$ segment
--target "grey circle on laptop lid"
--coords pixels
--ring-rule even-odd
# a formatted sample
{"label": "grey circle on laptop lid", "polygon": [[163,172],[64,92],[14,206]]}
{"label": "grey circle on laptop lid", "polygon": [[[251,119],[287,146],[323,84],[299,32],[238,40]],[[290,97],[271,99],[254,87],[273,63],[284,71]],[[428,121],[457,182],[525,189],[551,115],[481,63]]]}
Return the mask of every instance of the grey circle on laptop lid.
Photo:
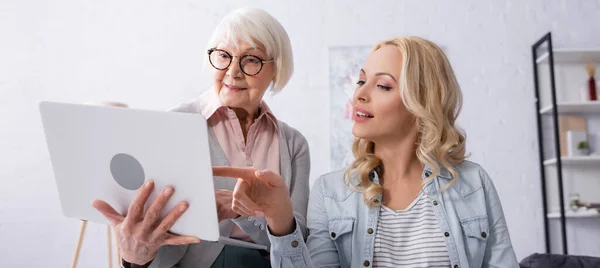
{"label": "grey circle on laptop lid", "polygon": [[116,182],[124,188],[131,190],[137,190],[144,184],[145,176],[143,168],[139,161],[132,156],[124,153],[119,153],[114,156],[111,160],[110,165],[111,172],[113,177]]}

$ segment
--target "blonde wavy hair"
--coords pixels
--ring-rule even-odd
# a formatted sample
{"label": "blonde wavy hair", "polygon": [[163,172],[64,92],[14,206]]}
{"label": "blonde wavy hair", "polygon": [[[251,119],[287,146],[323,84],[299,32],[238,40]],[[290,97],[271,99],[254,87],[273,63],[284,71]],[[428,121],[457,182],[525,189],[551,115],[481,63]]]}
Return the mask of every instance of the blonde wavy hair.
{"label": "blonde wavy hair", "polygon": [[[423,184],[440,174],[441,168],[445,168],[452,176],[452,181],[441,190],[445,190],[455,183],[458,178],[458,173],[455,166],[465,160],[465,145],[466,137],[463,131],[454,125],[462,106],[462,94],[452,68],[443,50],[432,42],[418,37],[397,37],[382,41],[375,45],[372,52],[388,45],[396,46],[400,50],[402,57],[400,79],[400,95],[407,110],[415,116],[418,129],[416,154],[421,163],[428,165],[432,168],[432,174]],[[372,171],[380,168],[381,160],[374,155],[375,149],[375,143],[359,138],[355,138],[352,148],[355,159],[346,171],[344,179],[347,186],[352,185],[355,190],[363,193],[365,203],[370,207],[377,206],[378,197],[382,192],[382,186],[372,182],[370,175]],[[351,172],[354,172],[356,180],[351,180]]]}

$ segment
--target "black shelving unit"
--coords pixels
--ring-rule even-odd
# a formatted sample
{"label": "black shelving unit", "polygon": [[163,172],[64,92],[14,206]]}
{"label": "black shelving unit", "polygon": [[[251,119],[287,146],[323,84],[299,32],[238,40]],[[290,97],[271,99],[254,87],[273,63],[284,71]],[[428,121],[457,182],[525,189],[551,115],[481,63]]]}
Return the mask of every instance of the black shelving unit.
{"label": "black shelving unit", "polygon": [[[546,253],[551,253],[548,212],[546,187],[547,183],[546,178],[546,173],[544,164],[545,154],[543,125],[543,116],[548,116],[540,114],[540,84],[538,74],[538,60],[540,53],[540,49],[544,53],[548,53],[548,64],[549,68],[551,103],[553,108],[550,114],[554,139],[554,153],[556,156],[556,168],[558,184],[558,193],[560,213],[560,230],[562,245],[562,254],[568,254],[564,196],[561,155],[560,146],[560,139],[558,125],[558,109],[556,97],[555,79],[554,72],[554,57],[551,32],[538,39],[532,47],[532,57],[535,92],[535,111],[537,118],[538,146],[539,146],[539,161],[541,176],[541,182],[542,198],[544,218],[544,226],[546,249]],[[545,44],[545,49],[542,49]]]}

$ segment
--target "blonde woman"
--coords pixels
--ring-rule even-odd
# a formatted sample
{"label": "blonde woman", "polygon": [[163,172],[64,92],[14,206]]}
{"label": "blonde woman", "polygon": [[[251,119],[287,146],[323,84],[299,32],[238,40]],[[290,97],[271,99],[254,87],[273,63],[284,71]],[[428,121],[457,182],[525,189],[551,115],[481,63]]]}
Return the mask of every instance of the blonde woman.
{"label": "blonde woman", "polygon": [[252,191],[239,191],[233,194],[244,200],[253,200],[242,204],[246,211],[257,211],[267,219],[271,245],[271,259],[274,267],[518,267],[499,197],[486,171],[478,164],[465,160],[465,135],[454,125],[461,107],[461,92],[448,60],[440,48],[431,42],[417,37],[399,37],[383,41],[376,45],[362,68],[353,98],[354,114],[353,134],[356,138],[353,147],[355,159],[348,169],[323,175],[314,184],[310,196],[307,220],[309,235],[305,243],[299,222],[294,219],[291,203],[286,193],[287,189],[280,177],[269,171],[255,171],[251,169],[214,168],[215,172],[224,176],[243,178],[238,183],[251,185]]}
{"label": "blonde woman", "polygon": [[[276,19],[263,10],[251,8],[240,8],[224,17],[215,30],[206,50],[206,63],[212,72],[212,87],[193,100],[176,106],[172,112],[198,113],[208,119],[212,165],[246,167],[271,170],[280,175],[286,186],[287,197],[293,204],[293,215],[299,224],[299,229],[304,229],[308,200],[310,164],[308,144],[304,136],[295,129],[278,120],[263,100],[266,91],[277,92],[285,87],[293,72],[293,60],[291,44],[286,31]],[[151,181],[146,186],[140,189],[137,196],[130,205],[127,215],[121,215],[103,201],[97,200],[93,205],[109,219],[115,227],[123,266],[135,268],[144,267],[156,268],[171,267],[209,267],[213,268],[234,267],[270,267],[268,251],[251,249],[227,245],[171,234],[168,230],[187,209],[196,209],[182,201],[162,219],[158,216],[177,188],[155,189]],[[266,220],[260,217],[241,215],[231,208],[238,201],[233,194],[235,181],[215,179],[219,224],[221,235],[270,247],[270,242],[266,230]],[[160,193],[146,211],[142,209],[153,191]],[[203,180],[212,178],[196,178]]]}

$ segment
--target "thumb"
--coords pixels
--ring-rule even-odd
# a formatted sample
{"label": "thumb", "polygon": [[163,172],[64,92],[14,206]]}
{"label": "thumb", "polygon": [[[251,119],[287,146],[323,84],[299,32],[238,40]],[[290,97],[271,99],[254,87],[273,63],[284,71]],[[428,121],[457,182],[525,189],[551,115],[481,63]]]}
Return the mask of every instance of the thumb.
{"label": "thumb", "polygon": [[104,201],[102,200],[95,200],[92,202],[92,206],[103,215],[106,219],[110,221],[113,226],[115,226],[123,222],[125,217],[118,213],[114,208]]}
{"label": "thumb", "polygon": [[260,170],[255,172],[256,177],[269,184],[270,186],[275,187],[284,187],[286,186],[281,176],[270,170]]}
{"label": "thumb", "polygon": [[233,192],[240,191],[245,191],[248,187],[248,182],[242,179],[238,179],[235,185]]}

